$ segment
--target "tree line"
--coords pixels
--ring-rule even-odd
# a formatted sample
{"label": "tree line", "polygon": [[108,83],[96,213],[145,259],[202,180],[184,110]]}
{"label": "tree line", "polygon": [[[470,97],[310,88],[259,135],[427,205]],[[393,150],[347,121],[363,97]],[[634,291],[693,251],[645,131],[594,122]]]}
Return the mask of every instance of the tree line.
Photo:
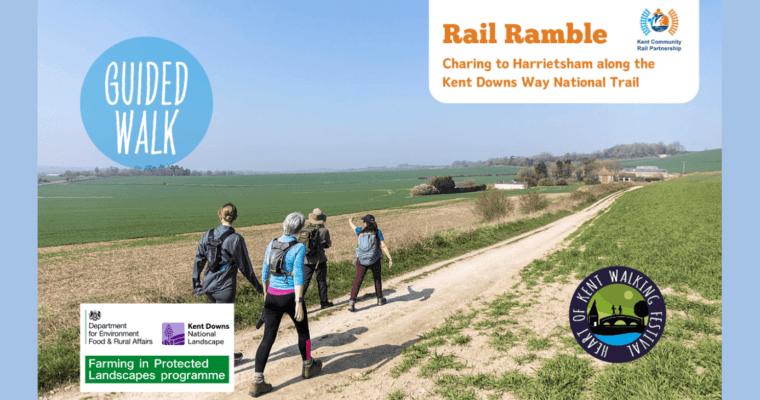
{"label": "tree line", "polygon": [[155,167],[149,165],[143,168],[120,168],[112,166],[104,169],[96,167],[91,171],[75,171],[67,170],[62,176],[68,181],[85,178],[102,178],[125,177],[158,176],[231,176],[238,175],[233,171],[213,171],[209,170],[205,171],[192,170],[176,165],[167,166],[159,165]]}
{"label": "tree line", "polygon": [[657,157],[662,154],[673,155],[679,154],[685,152],[685,147],[676,141],[667,145],[662,142],[654,144],[640,143],[617,145],[607,149],[588,153],[567,153],[561,156],[555,156],[548,152],[544,152],[531,157],[515,156],[496,158],[492,158],[485,161],[456,161],[452,163],[451,168],[486,167],[493,166],[535,167],[539,162],[550,163],[554,163],[559,160],[578,163],[582,163],[590,159],[605,160],[647,158]]}
{"label": "tree line", "polygon": [[605,168],[612,173],[614,179],[618,179],[620,173],[624,167],[618,160],[606,160],[600,161],[594,158],[589,158],[578,164],[573,164],[570,159],[562,160],[558,159],[553,162],[548,162],[540,161],[534,166],[524,166],[517,174],[516,179],[527,183],[529,187],[538,186],[568,185],[568,181],[581,181],[587,184],[594,184],[599,182],[598,178],[598,174],[601,169]]}

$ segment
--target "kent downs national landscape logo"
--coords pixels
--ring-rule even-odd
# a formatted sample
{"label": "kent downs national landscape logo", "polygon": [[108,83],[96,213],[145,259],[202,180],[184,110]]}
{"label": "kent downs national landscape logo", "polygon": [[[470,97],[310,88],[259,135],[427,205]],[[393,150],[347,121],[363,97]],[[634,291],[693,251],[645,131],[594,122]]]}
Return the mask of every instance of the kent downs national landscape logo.
{"label": "kent downs national landscape logo", "polygon": [[645,355],[656,345],[664,330],[666,319],[665,303],[658,287],[645,275],[635,269],[619,266],[600,269],[587,277],[577,288],[571,301],[570,310],[570,323],[571,329],[579,345],[591,355],[600,360],[613,363],[620,363],[632,361]]}
{"label": "kent downs national landscape logo", "polygon": [[185,345],[184,323],[162,323],[162,345]]}
{"label": "kent downs national landscape logo", "polygon": [[652,31],[659,33],[667,31],[672,36],[674,36],[678,28],[679,22],[677,13],[672,9],[666,14],[664,13],[658,8],[654,13],[650,13],[649,9],[645,9],[640,18],[640,25],[642,30],[645,35],[649,35]]}

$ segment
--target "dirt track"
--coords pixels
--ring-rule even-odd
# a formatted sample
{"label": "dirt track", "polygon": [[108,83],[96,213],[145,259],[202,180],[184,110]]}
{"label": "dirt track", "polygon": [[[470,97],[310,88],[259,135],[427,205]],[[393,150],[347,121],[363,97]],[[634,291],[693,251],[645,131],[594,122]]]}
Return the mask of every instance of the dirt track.
{"label": "dirt track", "polygon": [[[294,398],[327,399],[339,398],[386,399],[388,394],[398,389],[411,390],[421,398],[436,397],[424,383],[391,378],[389,372],[395,365],[394,359],[403,348],[415,342],[420,334],[439,324],[452,312],[478,297],[504,293],[519,279],[517,273],[534,259],[541,258],[565,245],[565,239],[585,222],[610,205],[622,192],[603,199],[586,209],[538,229],[481,250],[423,268],[407,275],[385,281],[383,285],[388,304],[377,308],[372,287],[363,290],[360,294],[370,293],[366,300],[357,302],[357,313],[346,312],[347,296],[335,299],[336,307],[327,312],[309,311],[309,319],[324,314],[316,321],[311,321],[312,355],[324,361],[323,371],[318,377],[305,381],[300,378],[301,361],[297,346],[297,338],[291,322],[285,320],[267,365],[266,380],[274,386],[274,391],[261,397],[267,399],[289,399]],[[51,397],[58,399],[104,398],[136,399],[248,399],[248,386],[253,377],[254,355],[263,333],[252,328],[236,333],[236,350],[243,350],[246,356],[235,368],[235,393],[80,393],[78,386]],[[407,284],[401,281],[428,272],[434,271]],[[558,307],[568,307],[563,298]],[[482,361],[476,357],[472,362]]]}

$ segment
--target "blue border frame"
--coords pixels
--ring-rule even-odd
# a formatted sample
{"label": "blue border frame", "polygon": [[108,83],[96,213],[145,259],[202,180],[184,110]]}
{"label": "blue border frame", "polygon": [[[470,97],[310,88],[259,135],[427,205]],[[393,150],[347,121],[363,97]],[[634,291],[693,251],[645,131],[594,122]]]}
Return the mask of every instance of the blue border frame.
{"label": "blue border frame", "polygon": [[723,157],[723,289],[723,397],[727,399],[746,398],[751,393],[757,396],[755,385],[758,377],[757,361],[760,354],[756,341],[760,328],[756,318],[748,318],[758,303],[758,283],[760,279],[760,269],[757,256],[751,256],[758,247],[757,228],[760,222],[757,211],[752,207],[756,204],[758,191],[754,182],[753,166],[757,163],[760,146],[758,123],[752,119],[759,113],[757,97],[760,87],[757,76],[757,66],[760,59],[757,52],[756,18],[760,10],[760,2],[724,0],[722,4],[723,30],[722,88],[723,92],[722,113]]}
{"label": "blue border frame", "polygon": [[3,268],[5,305],[2,310],[3,322],[0,332],[3,360],[0,364],[0,380],[5,391],[11,394],[5,398],[37,398],[37,186],[37,5],[35,1],[4,2],[0,20],[0,35],[3,41],[3,61],[0,65],[0,75],[3,79],[0,107],[3,118],[3,146],[4,154],[1,160],[10,188],[4,187],[3,200],[4,208],[2,241],[5,245]]}
{"label": "blue border frame", "polygon": [[[728,399],[741,398],[744,393],[755,393],[753,385],[757,377],[757,359],[760,354],[755,340],[759,331],[757,320],[743,318],[756,303],[757,284],[760,280],[760,266],[751,254],[760,236],[756,232],[760,219],[752,206],[758,193],[752,167],[756,164],[760,142],[757,125],[750,119],[759,112],[757,98],[760,86],[756,77],[758,58],[754,32],[760,10],[760,3],[748,1],[723,1],[723,35],[723,180],[723,396]],[[37,167],[36,129],[37,113],[37,2],[9,2],[2,13],[0,26],[5,48],[10,51],[0,69],[4,77],[0,108],[4,117],[4,142],[7,155],[2,158],[3,169],[10,172],[7,176],[13,195],[2,200],[12,211],[4,215],[3,243],[11,243],[7,229],[13,227],[15,240],[14,253],[4,255],[11,258],[4,264],[5,276],[12,277],[13,282],[5,282],[7,288],[4,294],[9,306],[3,310],[5,326],[0,332],[5,362],[0,365],[0,379],[11,398],[36,397],[37,371],[36,347],[37,259],[37,190],[35,182]]]}

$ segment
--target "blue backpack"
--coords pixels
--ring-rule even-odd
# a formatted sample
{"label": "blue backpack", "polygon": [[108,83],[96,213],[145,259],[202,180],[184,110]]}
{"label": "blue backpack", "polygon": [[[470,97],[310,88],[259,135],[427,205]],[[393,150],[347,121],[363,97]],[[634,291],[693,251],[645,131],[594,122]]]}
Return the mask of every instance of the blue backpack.
{"label": "blue backpack", "polygon": [[383,257],[381,252],[379,239],[376,233],[363,233],[358,236],[358,246],[356,250],[356,255],[357,259],[362,265],[367,266],[371,265]]}

